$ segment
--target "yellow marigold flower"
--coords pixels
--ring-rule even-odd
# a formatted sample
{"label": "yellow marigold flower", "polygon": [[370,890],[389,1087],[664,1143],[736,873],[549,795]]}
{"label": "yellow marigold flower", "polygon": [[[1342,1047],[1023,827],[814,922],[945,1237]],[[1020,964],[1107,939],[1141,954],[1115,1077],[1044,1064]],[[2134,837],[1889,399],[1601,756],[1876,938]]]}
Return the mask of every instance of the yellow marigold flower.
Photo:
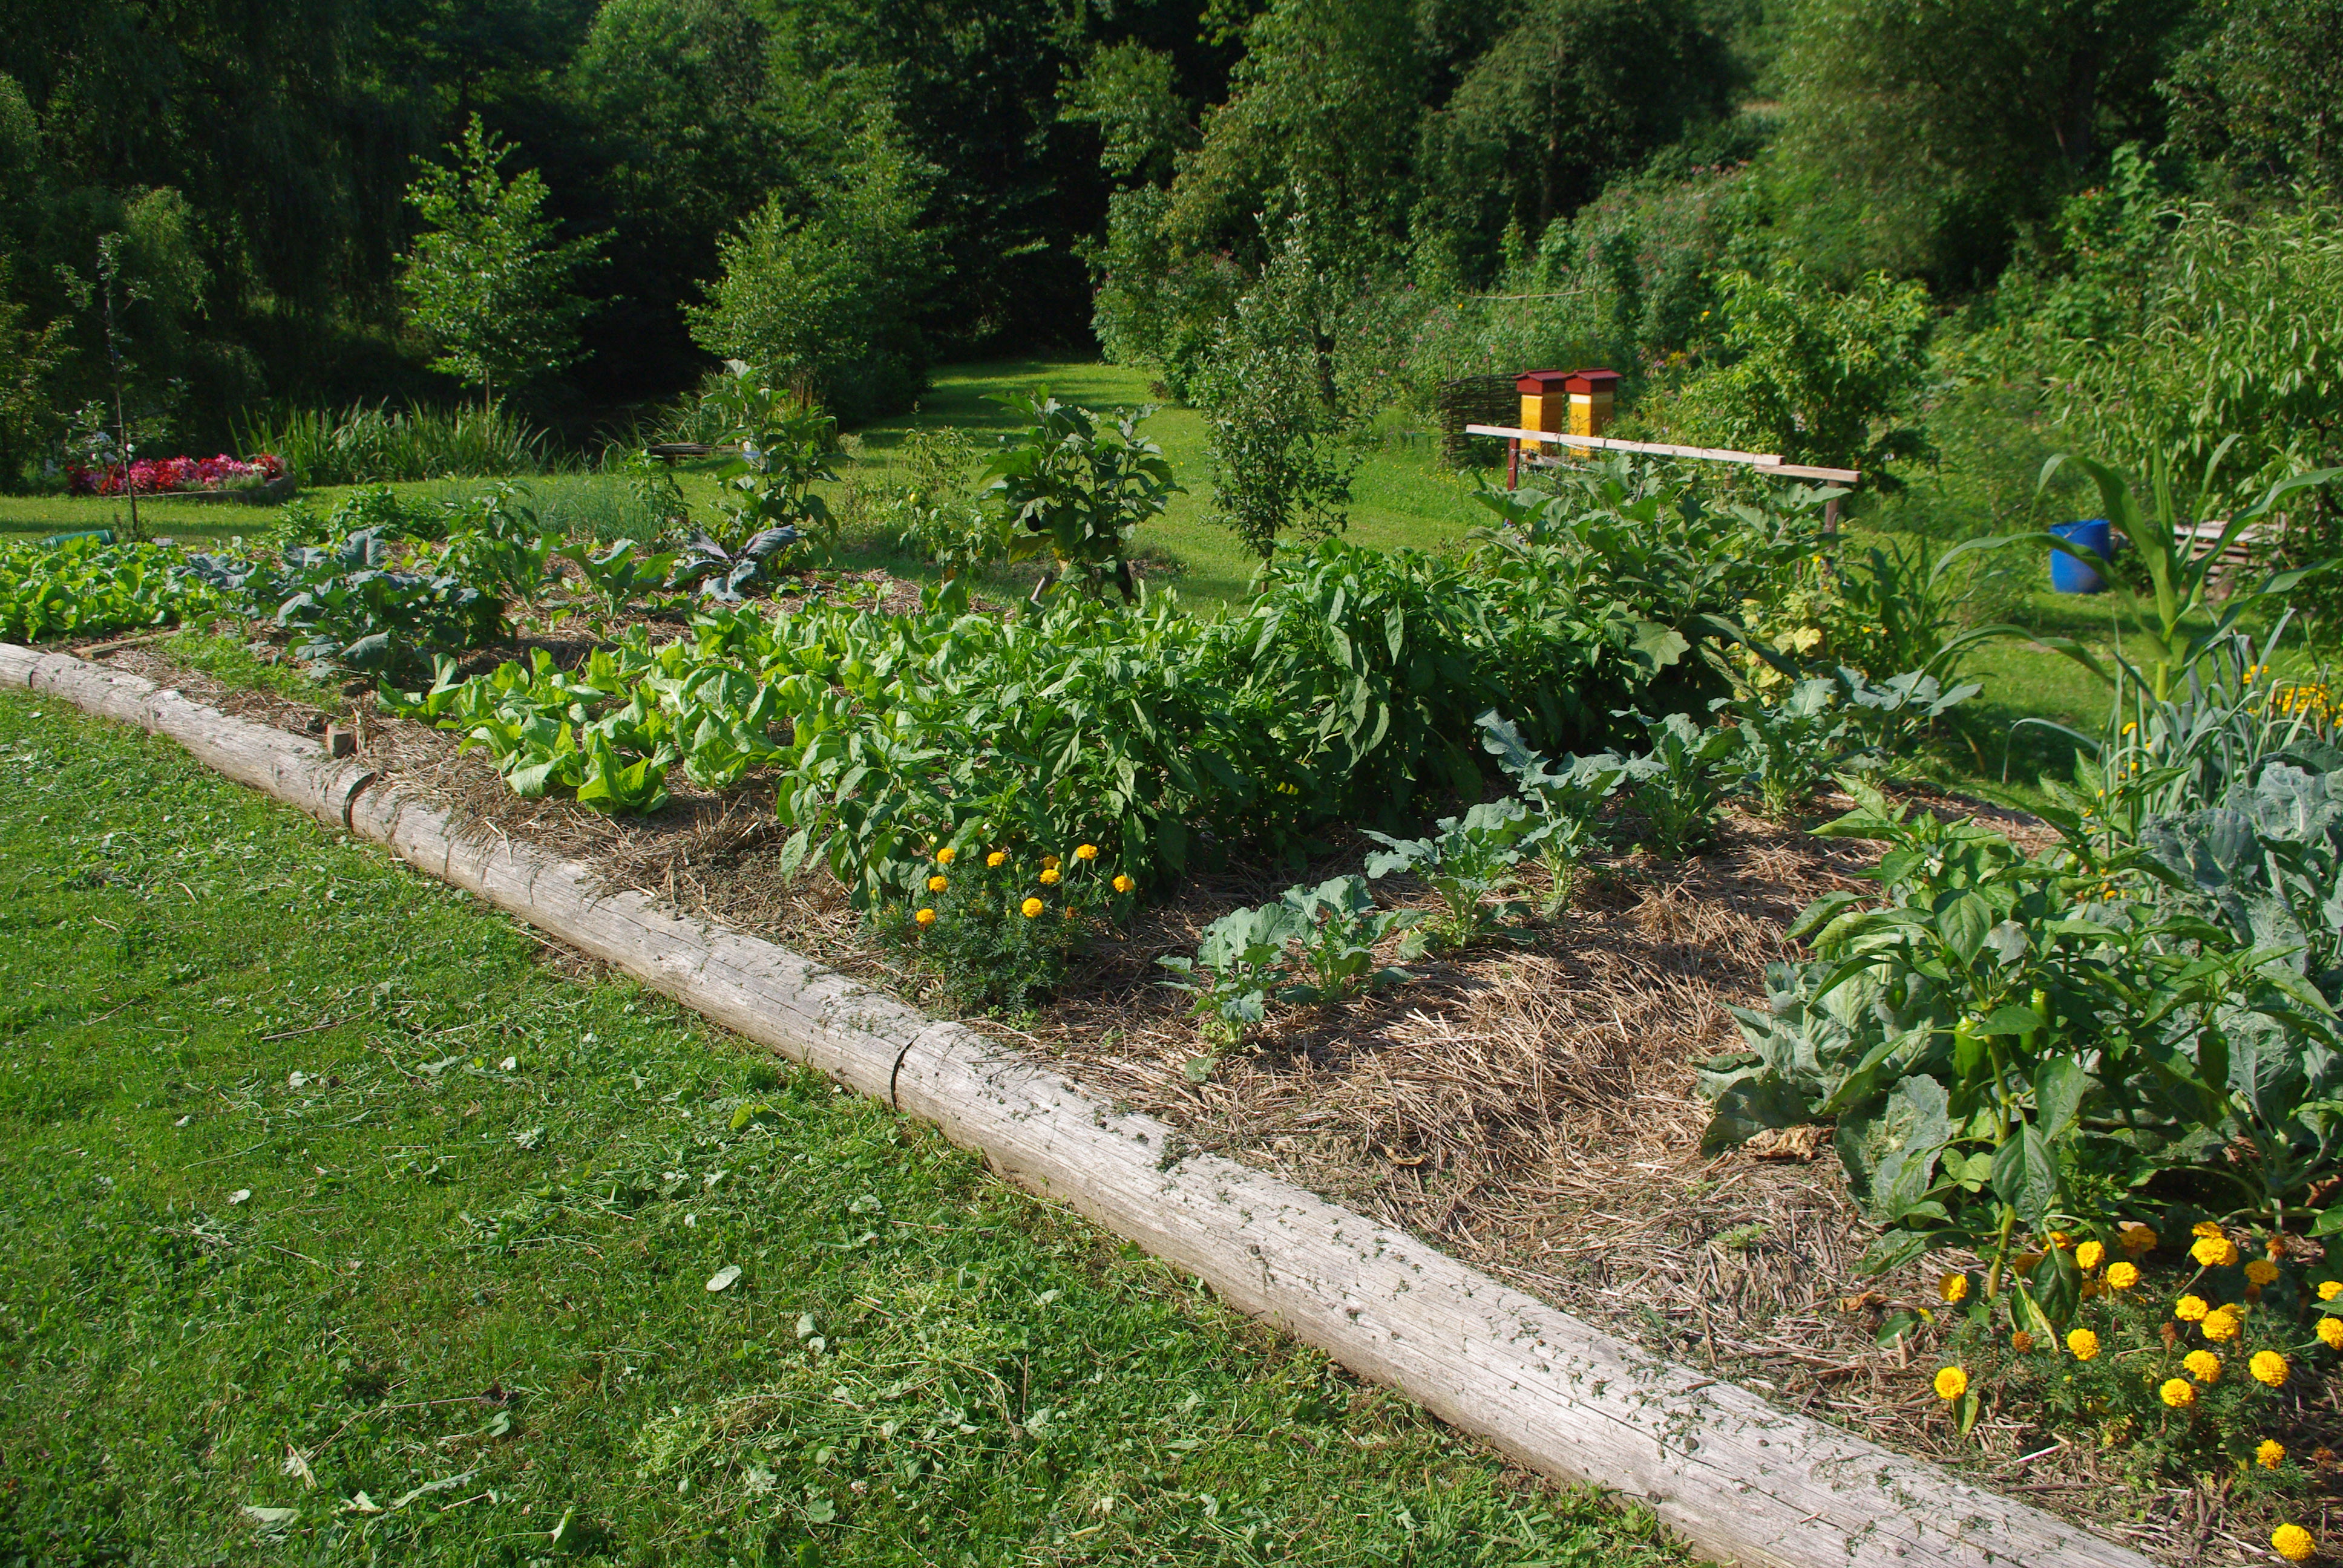
{"label": "yellow marigold flower", "polygon": [[1024,918],[1031,919],[1038,917],[1045,907],[1041,900],[1037,897],[1028,897],[1020,907]]}
{"label": "yellow marigold flower", "polygon": [[2160,1239],[2152,1228],[2137,1221],[2124,1221],[2118,1228],[2118,1239],[2125,1251],[2135,1258],[2155,1249]]}
{"label": "yellow marigold flower", "polygon": [[2013,1349],[2018,1353],[2022,1354],[2030,1352],[2034,1346],[2033,1337],[2029,1332],[2018,1329],[2012,1335]]}
{"label": "yellow marigold flower", "polygon": [[1956,1303],[1965,1299],[1968,1292],[1969,1282],[1966,1274],[1947,1272],[1940,1278],[1938,1288],[1941,1299],[1948,1304]]}
{"label": "yellow marigold flower", "polygon": [[2256,1462],[2263,1468],[2277,1468],[2284,1459],[2286,1452],[2284,1446],[2277,1441],[2265,1439],[2255,1450]]}
{"label": "yellow marigold flower", "polygon": [[933,925],[938,918],[936,910],[931,908],[920,908],[914,916],[916,923],[923,928]]}
{"label": "yellow marigold flower", "polygon": [[2222,1363],[2218,1357],[2207,1351],[2193,1351],[2183,1358],[2183,1366],[2197,1382],[2209,1384],[2217,1380],[2222,1369]]}
{"label": "yellow marigold flower", "polygon": [[1053,854],[1050,854],[1042,856],[1042,864],[1045,869],[1055,869],[1059,868],[1061,864],[1060,858]]}
{"label": "yellow marigold flower", "polygon": [[946,890],[949,885],[948,878],[939,874],[930,876],[926,885],[930,892],[940,892]]}
{"label": "yellow marigold flower", "polygon": [[2217,1223],[2208,1221],[2197,1222],[2192,1228],[2191,1234],[2197,1239],[2215,1240],[2222,1238],[2224,1232]]}
{"label": "yellow marigold flower", "polygon": [[1947,1366],[1939,1370],[1934,1378],[1933,1386],[1936,1392],[1940,1398],[1949,1402],[1959,1399],[1967,1390],[1968,1382],[1965,1370],[1957,1366]]}
{"label": "yellow marigold flower", "polygon": [[2108,1266],[2105,1277],[2106,1282],[2110,1289],[2120,1291],[2131,1288],[2138,1282],[2140,1273],[2137,1266],[2127,1261],[2121,1261]]}
{"label": "yellow marigold flower", "polygon": [[2099,1352],[2100,1347],[2097,1336],[2088,1329],[2078,1328],[2070,1332],[2066,1339],[2069,1351],[2077,1361],[2087,1362],[2095,1358]]}
{"label": "yellow marigold flower", "polygon": [[1077,859],[1084,861],[1094,861],[1100,852],[1096,845],[1085,843],[1078,847],[1074,852]]}
{"label": "yellow marigold flower", "polygon": [[2272,1548],[2281,1556],[2291,1562],[2298,1563],[2308,1561],[2316,1553],[2317,1542],[2309,1532],[2298,1524],[2290,1523],[2279,1525],[2271,1535]]}
{"label": "yellow marigold flower", "polygon": [[2267,1259],[2256,1259],[2248,1261],[2245,1267],[2245,1274],[2248,1281],[2256,1286],[2267,1286],[2276,1282],[2279,1274],[2279,1271],[2276,1264]]}
{"label": "yellow marigold flower", "polygon": [[2248,1371],[2258,1382],[2273,1388],[2279,1387],[2287,1381],[2289,1372],[2289,1365],[2285,1356],[2273,1351],[2265,1350],[2257,1352],[2249,1359]]}
{"label": "yellow marigold flower", "polygon": [[2157,1391],[2164,1404],[2175,1409],[2183,1409],[2194,1403],[2196,1397],[2195,1386],[2186,1379],[2173,1378],[2164,1382]]}
{"label": "yellow marigold flower", "polygon": [[2241,1325],[2234,1308],[2225,1306],[2210,1312],[2203,1319],[2199,1325],[2201,1331],[2209,1341],[2223,1342],[2236,1339]]}
{"label": "yellow marigold flower", "polygon": [[1055,868],[1046,868],[1041,872],[1039,879],[1044,885],[1053,885],[1060,881],[1061,874]]}
{"label": "yellow marigold flower", "polygon": [[2070,1235],[2063,1231],[2054,1231],[2046,1238],[2048,1250],[2065,1250],[2072,1244]]}
{"label": "yellow marigold flower", "polygon": [[2320,1342],[2331,1349],[2343,1349],[2343,1321],[2330,1316],[2323,1316],[2318,1320],[2314,1332]]}
{"label": "yellow marigold flower", "polygon": [[950,865],[956,858],[956,849],[948,845],[936,852],[935,859],[939,865]]}
{"label": "yellow marigold flower", "polygon": [[988,855],[986,864],[989,869],[997,869],[1003,865],[1008,858],[1005,850],[994,850]]}
{"label": "yellow marigold flower", "polygon": [[2230,1245],[2224,1237],[2203,1237],[2195,1241],[2190,1249],[2190,1257],[2202,1267],[2215,1267],[2221,1262],[2224,1251]]}
{"label": "yellow marigold flower", "polygon": [[2197,1322],[2204,1320],[2211,1310],[2209,1304],[2202,1298],[2194,1294],[2186,1294],[2175,1304],[2174,1316],[2184,1322]]}
{"label": "yellow marigold flower", "polygon": [[1113,879],[1112,886],[1117,893],[1129,893],[1135,886],[1134,880],[1126,874],[1118,874]]}
{"label": "yellow marigold flower", "polygon": [[2076,1250],[2076,1261],[2080,1268],[2087,1271],[2097,1269],[2105,1258],[2106,1249],[2102,1243],[2095,1240],[2082,1242]]}
{"label": "yellow marigold flower", "polygon": [[2331,1302],[2339,1294],[2343,1294],[2343,1281],[2328,1280],[2320,1282],[2318,1287],[2318,1297],[2322,1302]]}

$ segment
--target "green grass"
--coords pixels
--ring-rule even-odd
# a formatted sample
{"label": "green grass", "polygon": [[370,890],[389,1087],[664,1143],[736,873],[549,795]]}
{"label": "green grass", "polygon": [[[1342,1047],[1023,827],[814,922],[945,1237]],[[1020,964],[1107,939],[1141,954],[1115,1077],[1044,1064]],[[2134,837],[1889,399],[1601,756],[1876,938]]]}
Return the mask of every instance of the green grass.
{"label": "green grass", "polygon": [[568,979],[512,921],[215,778],[166,745],[7,693],[0,713],[0,1563],[1658,1563],[1681,1558],[1644,1520],[1531,1484],[1397,1399],[1360,1385],[1085,1225],[1004,1188],[935,1135],[716,1031],[628,982]]}

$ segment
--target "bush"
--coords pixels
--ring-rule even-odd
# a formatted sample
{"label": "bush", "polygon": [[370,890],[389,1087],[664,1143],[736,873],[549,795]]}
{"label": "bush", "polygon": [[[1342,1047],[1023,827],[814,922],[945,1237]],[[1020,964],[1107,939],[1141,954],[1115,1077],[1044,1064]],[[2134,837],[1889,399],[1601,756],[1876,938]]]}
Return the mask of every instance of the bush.
{"label": "bush", "polygon": [[243,450],[275,453],[301,485],[314,487],[398,483],[448,477],[488,477],[542,473],[557,466],[550,437],[504,407],[438,409],[356,404],[338,413],[323,410],[285,410],[238,421],[237,440]]}

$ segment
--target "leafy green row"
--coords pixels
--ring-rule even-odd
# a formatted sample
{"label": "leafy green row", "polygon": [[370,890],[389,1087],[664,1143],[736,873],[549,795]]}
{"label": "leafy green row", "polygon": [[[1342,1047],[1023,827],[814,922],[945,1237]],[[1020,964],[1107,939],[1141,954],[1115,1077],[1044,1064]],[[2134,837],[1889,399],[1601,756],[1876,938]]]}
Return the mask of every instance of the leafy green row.
{"label": "leafy green row", "polygon": [[165,626],[212,608],[216,599],[206,586],[175,575],[176,551],[151,544],[104,544],[93,538],[72,540],[55,546],[22,544],[0,548],[0,639],[28,643]]}

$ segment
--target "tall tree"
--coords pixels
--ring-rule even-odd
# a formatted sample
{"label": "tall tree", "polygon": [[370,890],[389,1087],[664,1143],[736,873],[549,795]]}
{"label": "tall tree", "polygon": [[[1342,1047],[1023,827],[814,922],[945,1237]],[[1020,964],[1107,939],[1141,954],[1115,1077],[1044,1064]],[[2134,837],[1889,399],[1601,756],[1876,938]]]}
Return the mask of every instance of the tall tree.
{"label": "tall tree", "polygon": [[458,143],[450,144],[451,165],[425,165],[407,197],[427,227],[414,244],[401,280],[416,326],[438,346],[433,367],[480,389],[484,406],[493,405],[498,392],[568,366],[578,357],[578,325],[591,307],[568,289],[574,273],[599,245],[595,238],[556,239],[557,226],[544,212],[548,190],[533,168],[505,179],[498,168],[514,149],[488,135],[475,115]]}
{"label": "tall tree", "polygon": [[2192,0],[1802,0],[1781,65],[1787,125],[1775,154],[1782,207],[1805,256],[1845,278],[1875,267],[1929,276],[1941,289],[1967,289],[1991,280],[2021,226],[2042,218],[2102,167],[2107,149],[2122,141],[2159,141],[2163,108],[2153,85],[2182,41],[2177,30],[2193,11]]}

